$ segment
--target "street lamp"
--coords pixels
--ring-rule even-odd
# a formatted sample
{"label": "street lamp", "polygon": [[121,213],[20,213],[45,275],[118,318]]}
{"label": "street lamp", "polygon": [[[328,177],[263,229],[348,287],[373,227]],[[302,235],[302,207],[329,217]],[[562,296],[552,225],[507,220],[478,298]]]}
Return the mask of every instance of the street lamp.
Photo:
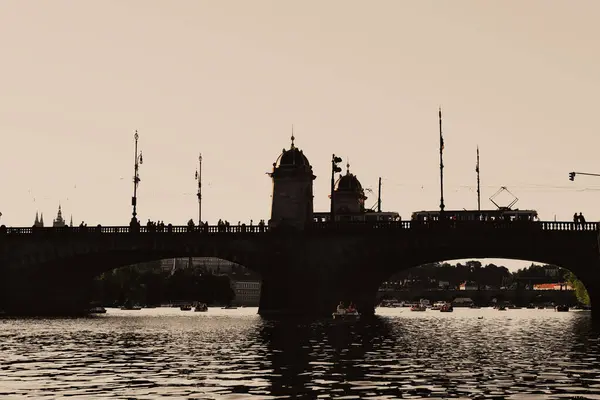
{"label": "street lamp", "polygon": [[600,174],[589,173],[575,172],[569,172],[569,179],[570,181],[574,181],[576,175],[597,176],[600,176]]}
{"label": "street lamp", "polygon": [[138,141],[139,137],[137,129],[134,135],[135,145],[134,172],[134,176],[133,180],[134,186],[133,191],[132,204],[131,202],[133,208],[132,215],[131,225],[139,225],[137,218],[137,209],[136,211],[137,203],[137,188],[140,181],[139,174],[139,167],[143,162],[142,152],[140,151],[138,155]]}
{"label": "street lamp", "polygon": [[332,165],[331,182],[330,205],[330,221],[333,222],[335,221],[334,197],[335,174],[335,173],[339,173],[343,170],[337,165],[342,161],[342,157],[338,157],[333,154],[332,157]]}
{"label": "street lamp", "polygon": [[198,189],[197,193],[198,203],[198,222],[199,220],[198,226],[202,226],[201,209],[201,204],[202,196],[201,192],[202,170],[202,156],[200,153],[198,158],[199,164],[198,170],[196,171],[195,178],[198,182]]}

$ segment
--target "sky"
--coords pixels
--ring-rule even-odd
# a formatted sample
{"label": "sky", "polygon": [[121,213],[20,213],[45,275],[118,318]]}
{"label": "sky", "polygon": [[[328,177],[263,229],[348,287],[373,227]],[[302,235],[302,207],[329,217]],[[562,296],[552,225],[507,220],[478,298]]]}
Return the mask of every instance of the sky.
{"label": "sky", "polygon": [[[365,187],[377,192],[377,177],[382,177],[382,207],[409,219],[412,211],[439,208],[439,142],[438,107],[443,107],[445,209],[476,208],[476,146],[480,146],[482,208],[496,208],[488,199],[503,185],[519,199],[515,208],[538,210],[541,220],[571,220],[574,212],[583,212],[588,221],[599,221],[600,177],[577,176],[574,182],[567,180],[569,171],[600,173],[597,111],[600,88],[598,1],[427,1],[253,1],[55,0],[51,2],[4,0],[0,3],[0,136],[0,201],[1,223],[11,226],[31,226],[38,210],[49,224],[60,203],[67,218],[93,225],[126,225],[130,221],[135,129],[140,133],[139,148],[143,153],[138,194],[138,214],[143,223],[149,218],[181,225],[198,214],[195,176],[200,151],[203,157],[202,219],[214,224],[220,217],[232,223],[270,218],[272,182],[267,174],[284,147],[288,148],[293,124],[296,144],[306,154],[317,177],[314,183],[315,211],[327,211],[331,153],[341,156]],[[499,198],[497,202],[508,203],[512,198]],[[377,203],[375,193],[366,202]]]}

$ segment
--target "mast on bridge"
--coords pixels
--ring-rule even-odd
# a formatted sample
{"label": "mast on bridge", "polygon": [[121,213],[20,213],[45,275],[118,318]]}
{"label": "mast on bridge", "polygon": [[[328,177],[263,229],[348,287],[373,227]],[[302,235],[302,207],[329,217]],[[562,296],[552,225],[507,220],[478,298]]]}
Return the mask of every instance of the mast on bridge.
{"label": "mast on bridge", "polygon": [[142,154],[141,150],[138,155],[138,141],[139,137],[137,129],[134,135],[135,144],[134,155],[135,153],[134,162],[134,176],[133,180],[134,186],[133,190],[132,205],[133,209],[132,214],[132,218],[131,222],[137,224],[138,222],[137,217],[137,188],[140,181],[139,174],[139,167],[143,162]]}
{"label": "mast on bridge", "polygon": [[443,158],[444,142],[442,132],[442,117],[441,106],[439,109],[439,135],[440,145],[439,149],[440,155],[440,211],[443,213],[445,207],[444,202],[443,177],[443,169],[444,167],[443,162]]}
{"label": "mast on bridge", "polygon": [[481,209],[480,202],[480,172],[479,153],[479,148],[477,145],[477,162],[476,166],[477,180],[477,197],[478,211],[482,210]]}
{"label": "mast on bridge", "polygon": [[202,207],[201,209],[202,191],[201,193],[202,186],[201,181],[202,183],[202,156],[200,152],[198,160],[199,164],[195,177],[198,182],[198,190],[197,194],[198,202],[198,226],[202,225],[202,217],[201,213]]}

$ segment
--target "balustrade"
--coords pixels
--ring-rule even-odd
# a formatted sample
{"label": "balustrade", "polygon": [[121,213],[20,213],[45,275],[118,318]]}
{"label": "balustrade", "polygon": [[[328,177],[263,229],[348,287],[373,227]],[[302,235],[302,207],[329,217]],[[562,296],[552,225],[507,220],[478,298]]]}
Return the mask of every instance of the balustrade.
{"label": "balustrade", "polygon": [[[457,221],[448,220],[444,221],[401,221],[379,222],[329,222],[315,223],[308,225],[306,231],[356,231],[399,230],[418,230],[439,229],[476,230],[525,230],[591,232],[599,232],[599,223],[593,222],[581,223],[553,221]],[[61,235],[84,234],[182,234],[186,233],[195,234],[262,234],[274,230],[265,225],[251,226],[244,225],[232,226],[217,225],[189,226],[176,226],[170,225],[159,228],[155,226],[151,227],[141,226],[135,229],[125,226],[65,227],[21,227],[15,228],[2,225],[0,229],[0,235],[40,235],[55,234]]]}

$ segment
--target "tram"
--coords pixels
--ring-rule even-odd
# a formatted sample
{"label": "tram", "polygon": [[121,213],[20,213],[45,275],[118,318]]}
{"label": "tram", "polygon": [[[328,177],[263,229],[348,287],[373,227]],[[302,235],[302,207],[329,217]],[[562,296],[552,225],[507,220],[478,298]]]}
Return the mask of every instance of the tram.
{"label": "tram", "polygon": [[[531,222],[538,221],[538,214],[536,210],[502,209],[494,210],[467,210],[445,211],[443,212],[445,220],[462,221],[529,221]],[[420,222],[435,221],[440,220],[440,210],[435,211],[420,211],[412,213],[411,220]]]}
{"label": "tram", "polygon": [[[398,212],[385,212],[367,211],[363,213],[343,214],[345,213],[336,213],[335,218],[335,222],[391,222],[402,221]],[[315,212],[313,215],[313,221],[317,223],[329,222],[331,217],[331,212]]]}

